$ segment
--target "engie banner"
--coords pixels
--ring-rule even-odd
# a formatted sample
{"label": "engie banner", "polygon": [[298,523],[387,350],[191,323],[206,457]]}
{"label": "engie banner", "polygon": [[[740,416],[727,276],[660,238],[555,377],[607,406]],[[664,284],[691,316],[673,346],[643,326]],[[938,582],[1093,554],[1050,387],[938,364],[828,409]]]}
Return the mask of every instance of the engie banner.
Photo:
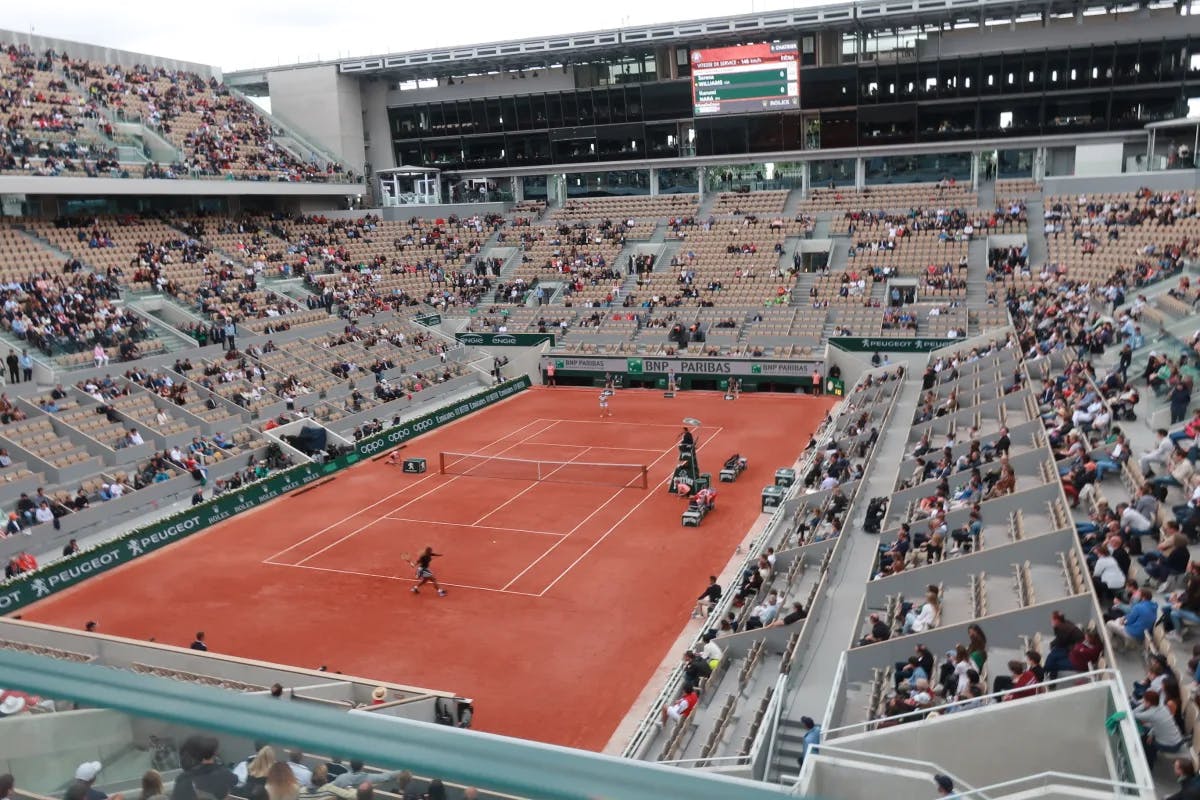
{"label": "engie banner", "polygon": [[532,384],[526,375],[476,394],[453,406],[436,410],[358,442],[353,450],[323,464],[303,464],[278,473],[139,529],[135,529],[107,542],[0,585],[0,614],[12,613],[31,603],[73,586],[90,577],[107,571],[187,537],[235,515],[256,507],[377,454],[527,389]]}

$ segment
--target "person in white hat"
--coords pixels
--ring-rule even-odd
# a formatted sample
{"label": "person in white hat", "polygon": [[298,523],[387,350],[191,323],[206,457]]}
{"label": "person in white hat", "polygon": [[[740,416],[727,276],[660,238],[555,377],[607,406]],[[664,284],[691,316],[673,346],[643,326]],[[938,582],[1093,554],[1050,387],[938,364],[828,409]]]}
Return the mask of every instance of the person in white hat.
{"label": "person in white hat", "polygon": [[26,710],[27,706],[27,702],[25,698],[18,695],[9,694],[0,701],[0,718],[13,716]]}
{"label": "person in white hat", "polygon": [[84,800],[104,800],[108,797],[106,793],[94,787],[95,781],[102,769],[102,763],[98,761],[82,762],[76,769],[74,777],[77,782],[87,787],[83,795]]}

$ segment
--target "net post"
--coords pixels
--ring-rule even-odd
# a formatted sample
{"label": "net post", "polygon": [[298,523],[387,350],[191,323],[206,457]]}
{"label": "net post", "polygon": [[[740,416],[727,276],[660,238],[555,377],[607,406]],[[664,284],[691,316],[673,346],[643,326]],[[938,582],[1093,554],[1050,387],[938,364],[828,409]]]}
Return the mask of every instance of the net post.
{"label": "net post", "polygon": [[648,467],[645,465],[641,465],[640,476],[641,480],[640,487],[642,489],[648,489]]}
{"label": "net post", "polygon": [[446,474],[446,455],[445,451],[439,451],[439,474]]}

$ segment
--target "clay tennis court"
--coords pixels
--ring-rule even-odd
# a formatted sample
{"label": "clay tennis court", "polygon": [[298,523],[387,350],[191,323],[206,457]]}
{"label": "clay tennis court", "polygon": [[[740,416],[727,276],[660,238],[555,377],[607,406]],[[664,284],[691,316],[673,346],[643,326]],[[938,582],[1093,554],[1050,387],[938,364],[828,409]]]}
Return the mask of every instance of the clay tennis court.
{"label": "clay tennis court", "polygon": [[[760,493],[779,466],[790,466],[834,400],[780,395],[746,395],[731,403],[717,393],[687,393],[668,400],[659,392],[623,389],[612,399],[612,418],[600,421],[597,390],[536,388],[410,442],[402,454],[427,458],[430,472],[412,476],[378,458],[344,471],[323,486],[285,497],[25,609],[24,618],[77,629],[93,618],[105,633],[186,646],[200,628],[216,652],[447,690],[476,699],[476,729],[590,749],[602,748],[679,634],[708,575],[720,571],[759,515]],[[718,484],[717,507],[697,529],[680,526],[684,501],[666,492],[684,416],[702,420],[697,438],[700,467],[716,476],[724,459],[736,451],[749,459],[749,469],[733,484]],[[427,544],[443,555],[433,565],[449,596],[439,598],[430,586],[413,595],[413,572],[399,554],[418,554]],[[455,453],[467,475],[438,474],[440,452]],[[648,488],[641,488],[640,470],[602,465],[645,465]],[[479,455],[522,460],[514,462],[480,462]],[[484,471],[519,477],[480,477]],[[529,467],[536,460],[559,463]]]}

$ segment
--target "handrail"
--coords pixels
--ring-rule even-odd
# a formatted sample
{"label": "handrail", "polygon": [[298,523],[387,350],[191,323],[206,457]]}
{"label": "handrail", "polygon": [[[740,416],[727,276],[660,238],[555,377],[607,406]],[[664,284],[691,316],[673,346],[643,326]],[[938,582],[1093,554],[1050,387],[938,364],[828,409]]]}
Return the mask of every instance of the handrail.
{"label": "handrail", "polygon": [[763,780],[769,780],[771,767],[774,761],[776,746],[779,739],[778,732],[779,724],[783,711],[783,704],[782,699],[786,691],[789,675],[783,672],[778,678],[768,711],[770,715],[769,725],[764,730],[760,730],[758,738],[760,743],[765,738],[767,742],[767,749],[764,772],[756,778]]}
{"label": "handrail", "polygon": [[[852,730],[864,732],[881,721],[897,721],[926,717],[932,712],[944,713],[949,710],[968,704],[984,705],[987,700],[1002,697],[1007,694],[1011,693],[1012,689],[999,692],[994,692],[966,700],[958,700],[924,709],[843,726],[823,731],[823,739],[835,734],[843,736]],[[1104,668],[1078,673],[1033,685],[1040,695],[1043,688],[1068,683],[1075,684],[1082,680],[1093,682],[1104,680],[1115,680],[1120,684],[1121,678],[1119,671],[1109,668]],[[1018,700],[1036,699],[1036,695]]]}
{"label": "handrail", "polygon": [[845,702],[845,694],[837,691],[837,687],[841,687],[847,667],[848,651],[843,651],[840,657],[838,666],[835,672],[831,686],[835,694],[826,706],[826,711],[821,723],[822,732],[829,730],[839,701]]}
{"label": "handrail", "polygon": [[[875,752],[868,752],[822,744],[818,746],[820,755],[826,755],[832,753],[842,753],[897,763],[928,768],[935,774],[944,774],[951,778],[955,785],[956,792],[954,796],[959,797],[965,792],[977,792],[978,790],[970,788],[969,784],[961,778],[936,763],[923,760]],[[957,787],[966,787],[961,790]]]}
{"label": "handrail", "polygon": [[1052,770],[1046,771],[972,789],[967,782],[933,762],[875,752],[864,751],[822,744],[820,748],[820,754],[843,754],[851,756],[860,756],[870,760],[881,760],[928,768],[938,774],[945,774],[956,784],[954,797],[963,800],[988,798],[998,790],[1005,790],[1001,794],[1011,794],[1011,787],[1043,781],[1048,778],[1058,778],[1066,781],[1093,786],[1099,789],[1122,789],[1144,791],[1152,787],[1125,781],[1107,779]]}

